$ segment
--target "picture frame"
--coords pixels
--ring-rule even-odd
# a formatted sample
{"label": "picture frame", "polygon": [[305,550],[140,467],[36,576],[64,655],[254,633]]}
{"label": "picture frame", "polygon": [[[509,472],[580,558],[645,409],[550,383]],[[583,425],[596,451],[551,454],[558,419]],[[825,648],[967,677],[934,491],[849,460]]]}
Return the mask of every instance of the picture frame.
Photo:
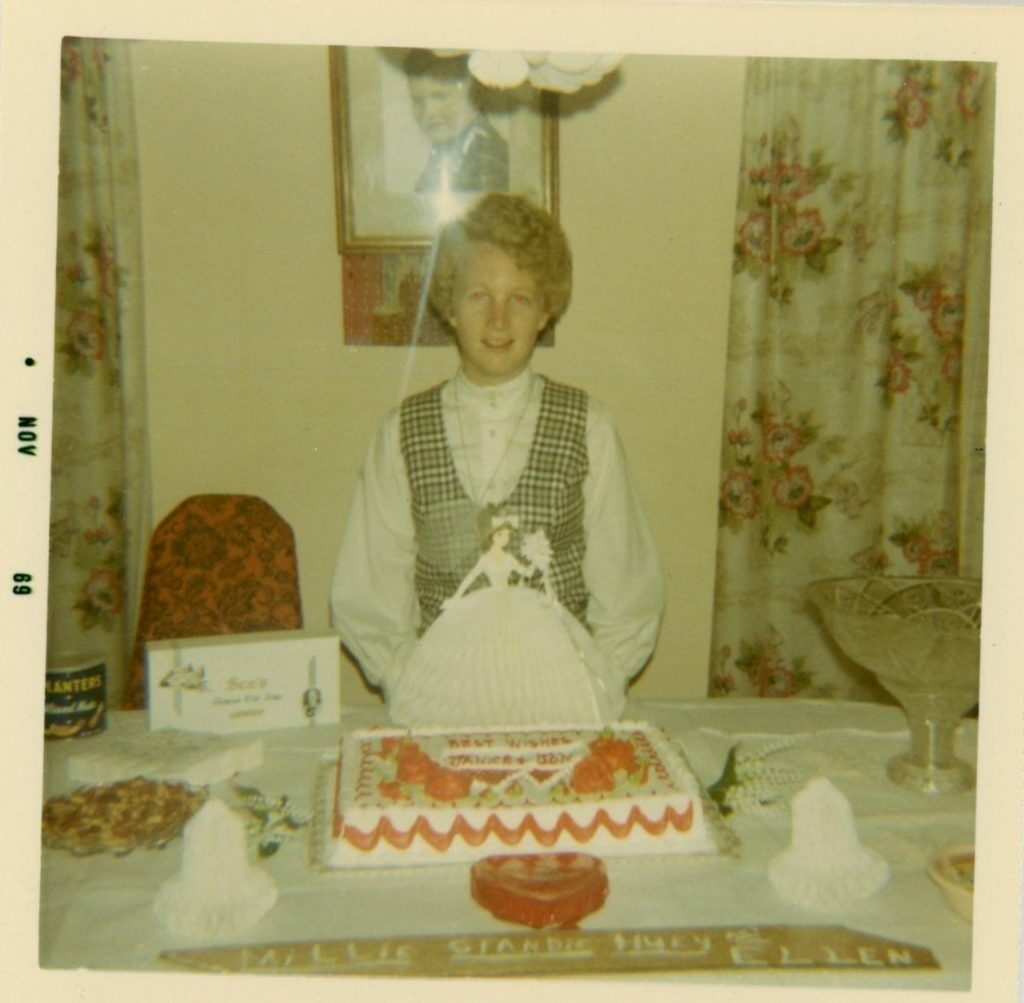
{"label": "picture frame", "polygon": [[[467,74],[457,83],[465,104],[475,115],[471,150],[468,145],[466,129],[453,139],[444,132],[452,128],[424,107],[434,96],[414,98],[412,79],[431,79],[436,90],[454,91],[459,59],[464,68],[466,58],[406,48],[329,47],[338,253],[415,252],[429,247],[436,232],[484,190],[505,190],[526,196],[557,216],[557,96],[525,86],[505,90],[481,87]],[[452,168],[450,154],[437,152],[455,144],[465,156]],[[491,163],[481,168],[478,152],[487,146]],[[434,64],[440,63],[445,78],[438,82]]]}

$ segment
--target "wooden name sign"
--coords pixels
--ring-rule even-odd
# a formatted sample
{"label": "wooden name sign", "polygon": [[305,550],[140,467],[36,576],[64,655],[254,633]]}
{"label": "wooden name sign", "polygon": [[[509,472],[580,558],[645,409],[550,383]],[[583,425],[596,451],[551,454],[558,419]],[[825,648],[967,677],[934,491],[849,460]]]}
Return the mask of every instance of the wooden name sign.
{"label": "wooden name sign", "polygon": [[332,940],[184,950],[162,952],[160,958],[178,965],[209,972],[415,976],[515,976],[612,974],[650,972],[790,970],[883,970],[936,969],[940,967],[930,950],[834,926],[772,926],[581,932],[568,931],[383,939]]}
{"label": "wooden name sign", "polygon": [[290,630],[149,642],[146,647],[149,726],[154,730],[167,728],[220,734],[338,722],[340,714],[340,642],[337,633]]}

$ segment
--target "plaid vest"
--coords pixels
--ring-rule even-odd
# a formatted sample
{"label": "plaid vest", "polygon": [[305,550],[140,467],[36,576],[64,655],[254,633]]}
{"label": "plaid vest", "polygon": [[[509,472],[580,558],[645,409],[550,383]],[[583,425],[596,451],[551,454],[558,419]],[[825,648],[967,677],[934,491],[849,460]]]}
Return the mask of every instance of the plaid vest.
{"label": "plaid vest", "polygon": [[[582,567],[585,548],[583,525],[584,503],[582,486],[589,467],[586,443],[587,397],[583,391],[543,379],[541,405],[527,463],[512,493],[500,504],[502,509],[518,515],[520,535],[543,529],[553,550],[548,576],[559,602],[586,627],[587,592]],[[438,615],[443,601],[453,595],[482,552],[477,529],[478,507],[467,495],[458,478],[445,433],[441,401],[441,384],[404,400],[400,412],[400,441],[412,497],[412,511],[416,536],[415,587],[421,612],[420,633],[426,630]]]}

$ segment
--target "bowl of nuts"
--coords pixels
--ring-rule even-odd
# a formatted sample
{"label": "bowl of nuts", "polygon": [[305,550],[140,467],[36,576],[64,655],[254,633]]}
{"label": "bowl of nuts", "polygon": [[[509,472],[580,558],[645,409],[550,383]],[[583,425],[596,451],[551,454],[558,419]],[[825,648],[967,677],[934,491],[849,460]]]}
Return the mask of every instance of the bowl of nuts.
{"label": "bowl of nuts", "polygon": [[973,904],[975,849],[973,845],[959,845],[946,848],[937,852],[930,860],[927,870],[930,877],[937,884],[951,909],[968,922],[972,920]]}

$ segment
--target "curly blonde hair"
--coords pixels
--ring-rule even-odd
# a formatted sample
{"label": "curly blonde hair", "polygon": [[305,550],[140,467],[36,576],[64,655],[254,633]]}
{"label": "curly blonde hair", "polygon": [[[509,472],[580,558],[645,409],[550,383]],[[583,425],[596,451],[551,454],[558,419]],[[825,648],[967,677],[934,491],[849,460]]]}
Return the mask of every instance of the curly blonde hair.
{"label": "curly blonde hair", "polygon": [[545,311],[552,321],[556,321],[567,308],[572,286],[572,259],[567,237],[558,222],[547,212],[521,196],[491,192],[482,196],[456,221],[447,225],[440,235],[430,292],[430,302],[437,314],[446,322],[452,313],[455,282],[465,253],[473,243],[488,243],[498,246],[522,269],[533,277],[543,297]]}

